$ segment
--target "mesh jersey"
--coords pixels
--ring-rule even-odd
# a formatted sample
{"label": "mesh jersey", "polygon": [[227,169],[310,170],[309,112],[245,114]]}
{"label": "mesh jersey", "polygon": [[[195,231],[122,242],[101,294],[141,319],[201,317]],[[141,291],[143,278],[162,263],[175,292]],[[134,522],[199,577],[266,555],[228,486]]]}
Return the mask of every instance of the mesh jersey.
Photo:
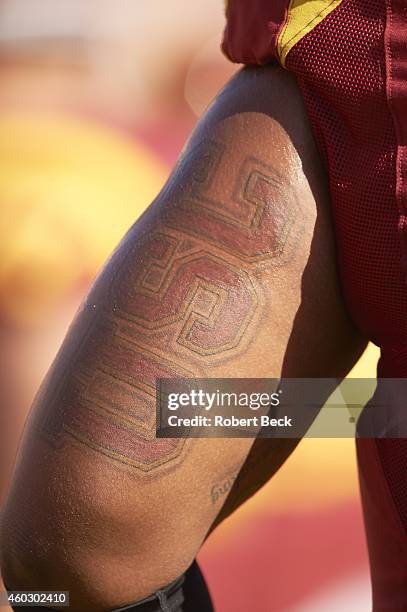
{"label": "mesh jersey", "polygon": [[[276,61],[296,75],[318,146],[328,172],[343,294],[352,317],[359,329],[381,347],[378,375],[384,377],[407,377],[407,14],[405,0],[233,0],[229,0],[223,50],[233,62],[260,65]],[[407,439],[393,440],[358,440],[358,457],[372,570],[375,611],[407,611]]]}
{"label": "mesh jersey", "polygon": [[[386,21],[384,0],[344,0],[340,2],[309,2],[309,4],[337,6],[309,31],[297,20],[294,30],[285,7],[288,2],[265,0],[253,3],[230,0],[228,7],[229,18],[223,45],[225,52],[235,61],[258,64],[278,60],[297,76],[319,148],[328,166],[342,283],[347,304],[355,322],[378,346],[407,347],[407,298],[401,236],[405,234],[404,206],[396,200],[396,171],[397,143],[393,119],[390,113],[386,92],[386,60],[384,48],[384,34]],[[294,32],[302,26],[300,38]],[[297,40],[287,53],[287,44],[291,44]],[[252,8],[256,18],[250,19]],[[272,5],[270,12],[265,9]]]}

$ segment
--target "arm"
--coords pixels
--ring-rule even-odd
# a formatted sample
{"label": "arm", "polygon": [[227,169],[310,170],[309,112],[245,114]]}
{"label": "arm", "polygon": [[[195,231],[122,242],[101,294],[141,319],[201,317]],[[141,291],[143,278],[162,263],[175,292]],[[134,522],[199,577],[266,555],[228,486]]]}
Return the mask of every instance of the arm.
{"label": "arm", "polygon": [[[335,258],[325,181],[294,80],[277,68],[244,69],[220,95],[198,125],[165,187],[140,220],[131,228],[99,276],[75,320],[35,402],[25,432],[2,526],[2,571],[9,588],[70,589],[72,609],[102,610],[140,599],[180,575],[191,562],[219,512],[225,499],[212,500],[212,485],[239,472],[252,446],[252,439],[154,440],[155,378],[169,376],[224,377],[341,376],[352,366],[362,347],[344,311],[336,278]],[[253,482],[262,481],[272,472],[274,441],[268,447],[270,462],[252,469]],[[279,465],[293,448],[290,439],[276,450]]]}

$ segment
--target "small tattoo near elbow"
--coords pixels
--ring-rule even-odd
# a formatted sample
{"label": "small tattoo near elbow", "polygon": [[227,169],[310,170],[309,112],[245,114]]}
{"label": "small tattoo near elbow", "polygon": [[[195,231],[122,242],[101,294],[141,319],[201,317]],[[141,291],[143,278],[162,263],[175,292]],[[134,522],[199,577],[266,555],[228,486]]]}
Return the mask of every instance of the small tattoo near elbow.
{"label": "small tattoo near elbow", "polygon": [[222,480],[216,483],[211,487],[210,494],[211,499],[213,506],[220,500],[224,499],[228,494],[232,488],[238,474],[238,471],[235,471]]}

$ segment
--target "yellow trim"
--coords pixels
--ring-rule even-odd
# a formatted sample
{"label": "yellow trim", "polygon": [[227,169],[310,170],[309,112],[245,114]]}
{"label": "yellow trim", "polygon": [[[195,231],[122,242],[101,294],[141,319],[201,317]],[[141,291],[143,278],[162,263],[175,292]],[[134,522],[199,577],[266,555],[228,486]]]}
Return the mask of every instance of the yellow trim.
{"label": "yellow trim", "polygon": [[288,17],[285,25],[279,37],[277,49],[281,64],[285,67],[286,58],[290,50],[307,34],[337,7],[344,0],[290,0],[288,11]]}

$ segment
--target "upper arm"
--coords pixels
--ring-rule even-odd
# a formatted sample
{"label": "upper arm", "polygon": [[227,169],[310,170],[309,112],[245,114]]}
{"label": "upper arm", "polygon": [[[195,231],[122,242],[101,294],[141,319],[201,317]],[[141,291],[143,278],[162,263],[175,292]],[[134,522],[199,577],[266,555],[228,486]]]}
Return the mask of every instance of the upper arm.
{"label": "upper arm", "polygon": [[[140,597],[154,589],[154,580],[171,580],[192,558],[224,501],[213,502],[210,492],[212,484],[240,470],[253,440],[155,440],[155,379],[161,377],[219,377],[340,376],[355,358],[355,337],[341,300],[335,269],[335,251],[329,216],[326,183],[294,79],[277,68],[244,69],[222,92],[196,128],[164,188],[144,215],[129,231],[100,274],[78,314],[36,400],[27,428],[7,507],[3,532],[5,569],[18,578],[17,568],[25,567],[24,579],[35,573],[35,583],[44,586],[51,571],[54,586],[68,582],[79,564],[88,574],[88,583],[107,580],[102,571],[92,575],[93,559],[102,558],[106,568],[117,567],[116,581],[130,581],[139,571]],[[158,571],[154,564],[171,552],[173,561]],[[162,499],[172,513],[162,514]],[[50,571],[50,559],[58,559]]]}

